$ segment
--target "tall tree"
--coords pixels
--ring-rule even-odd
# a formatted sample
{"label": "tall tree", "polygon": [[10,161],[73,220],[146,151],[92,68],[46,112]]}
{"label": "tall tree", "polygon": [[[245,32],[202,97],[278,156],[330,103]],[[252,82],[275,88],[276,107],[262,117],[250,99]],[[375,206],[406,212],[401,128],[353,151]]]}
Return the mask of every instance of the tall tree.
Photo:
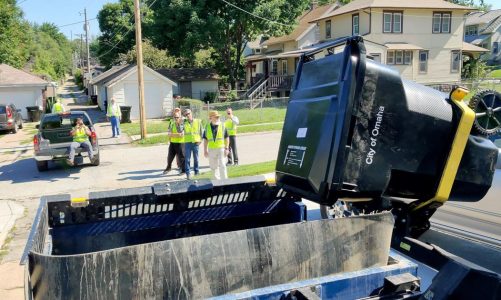
{"label": "tall tree", "polygon": [[221,73],[228,76],[230,84],[235,88],[235,83],[242,69],[242,54],[247,42],[256,38],[259,33],[271,36],[289,33],[294,28],[295,20],[309,5],[310,0],[257,0],[253,1],[243,0],[214,1],[206,0],[160,0],[153,6],[154,14],[153,41],[158,47],[168,49],[171,53],[187,58],[193,62],[194,54],[197,50],[210,48],[214,49],[213,58],[220,63],[216,65]]}
{"label": "tall tree", "polygon": [[[134,5],[133,0],[121,0],[118,2],[105,4],[99,12],[97,16],[100,30],[102,34],[98,39],[99,45],[97,53],[100,62],[106,66],[110,66],[117,62],[120,53],[125,54],[135,46],[134,13]],[[147,6],[141,7],[142,13],[143,34],[146,38],[149,34],[149,27],[151,24],[151,19],[152,13]]]}
{"label": "tall tree", "polygon": [[30,58],[29,47],[32,38],[30,25],[22,18],[22,12],[16,4],[16,0],[0,0],[0,63],[5,63],[21,69]]}
{"label": "tall tree", "polygon": [[[176,66],[176,58],[170,56],[166,50],[161,50],[153,46],[150,41],[146,40],[142,45],[143,55],[143,60],[144,64],[151,68],[155,69],[166,68],[172,68]],[[120,54],[118,59],[120,63],[136,63],[136,46],[135,46],[125,54]]]}

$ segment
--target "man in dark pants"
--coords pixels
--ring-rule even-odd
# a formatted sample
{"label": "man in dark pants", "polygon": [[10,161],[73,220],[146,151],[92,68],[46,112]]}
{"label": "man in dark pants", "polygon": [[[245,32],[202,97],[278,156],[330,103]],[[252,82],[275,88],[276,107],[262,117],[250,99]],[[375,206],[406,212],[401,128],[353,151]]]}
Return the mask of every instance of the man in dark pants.
{"label": "man in dark pants", "polygon": [[168,151],[167,166],[163,173],[164,174],[168,174],[171,170],[172,163],[176,155],[179,159],[180,165],[180,175],[185,173],[185,165],[183,152],[184,142],[184,128],[182,119],[180,114],[181,113],[177,112],[173,114],[174,122],[169,122],[168,134],[170,138],[169,150]]}
{"label": "man in dark pants", "polygon": [[238,165],[238,157],[236,141],[237,125],[239,124],[239,120],[237,116],[233,115],[232,107],[228,107],[226,111],[227,115],[224,125],[228,133],[229,137],[229,146],[228,161],[227,165]]}

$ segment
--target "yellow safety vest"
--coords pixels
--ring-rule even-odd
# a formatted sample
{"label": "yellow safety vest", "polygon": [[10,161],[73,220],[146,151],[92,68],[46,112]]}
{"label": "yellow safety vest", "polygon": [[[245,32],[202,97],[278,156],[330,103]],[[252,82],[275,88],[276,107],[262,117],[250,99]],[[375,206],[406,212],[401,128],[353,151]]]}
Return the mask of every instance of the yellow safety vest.
{"label": "yellow safety vest", "polygon": [[196,143],[201,142],[201,133],[200,135],[201,129],[201,123],[199,119],[193,119],[192,123],[189,122],[189,120],[185,120],[184,127],[184,134],[185,132],[184,138],[184,142],[187,143]]}
{"label": "yellow safety vest", "polygon": [[72,129],[75,130],[75,134],[73,136],[73,140],[74,142],[78,142],[80,143],[84,142],[88,140],[88,137],[86,133],[85,132],[85,126],[84,126],[80,129],[78,129],[75,127]]}
{"label": "yellow safety vest", "polygon": [[224,124],[229,136],[236,136],[237,130],[237,125],[231,120],[233,119],[227,119]]}
{"label": "yellow safety vest", "polygon": [[208,148],[211,149],[216,149],[223,148],[225,147],[224,140],[224,127],[222,123],[219,124],[216,136],[216,138],[214,139],[212,130],[210,121],[206,127],[206,137],[208,141]]}
{"label": "yellow safety vest", "polygon": [[63,107],[61,103],[57,102],[54,105],[53,110],[54,108],[54,113],[58,113],[63,112]]}
{"label": "yellow safety vest", "polygon": [[[121,112],[119,104],[115,103],[114,105],[110,103],[109,103],[107,107],[107,116],[110,117],[121,117]],[[115,110],[113,110],[113,106],[117,106],[115,108]]]}
{"label": "yellow safety vest", "polygon": [[[171,137],[170,140],[171,143],[184,143],[184,137]],[[174,122],[170,122],[170,128],[172,133],[178,133],[176,123]]]}

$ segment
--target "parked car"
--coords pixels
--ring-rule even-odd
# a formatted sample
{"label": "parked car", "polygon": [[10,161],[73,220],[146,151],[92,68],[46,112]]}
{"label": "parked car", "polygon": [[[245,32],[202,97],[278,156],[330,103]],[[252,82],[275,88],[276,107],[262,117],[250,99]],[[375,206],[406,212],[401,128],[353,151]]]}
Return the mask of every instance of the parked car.
{"label": "parked car", "polygon": [[[90,141],[93,148],[95,159],[92,164],[96,166],[100,164],[99,153],[99,146],[98,139],[95,128],[90,118],[86,112],[82,111],[73,111],[62,114],[45,114],[37,127],[39,131],[33,138],[34,150],[34,156],[38,171],[47,171],[49,161],[66,160],[69,156],[69,147],[73,140],[70,132],[75,125],[77,118],[82,118],[85,125],[90,129],[91,133]],[[81,163],[84,156],[88,157],[88,153],[84,152],[82,148],[76,150],[75,164]]]}
{"label": "parked car", "polygon": [[6,104],[0,104],[0,131],[9,131],[13,133],[17,133],[18,129],[23,129],[23,122],[21,114],[21,110],[16,108],[14,104],[4,105]]}

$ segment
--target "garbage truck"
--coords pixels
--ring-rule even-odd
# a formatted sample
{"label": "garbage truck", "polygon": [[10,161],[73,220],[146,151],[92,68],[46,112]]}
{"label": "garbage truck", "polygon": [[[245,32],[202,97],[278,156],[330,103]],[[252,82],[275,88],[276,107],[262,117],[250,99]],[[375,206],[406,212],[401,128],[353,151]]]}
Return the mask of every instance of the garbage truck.
{"label": "garbage truck", "polygon": [[[303,54],[299,59],[284,124],[274,178],[262,176],[214,181],[201,179],[166,182],[144,187],[92,192],[86,198],[72,198],[70,194],[42,196],[22,260],[26,267],[26,299],[401,299],[501,299],[501,275],[446,252],[438,247],[417,240],[430,226],[429,218],[446,201],[478,201],[486,194],[492,183],[499,151],[488,139],[472,131],[476,115],[462,100],[467,91],[459,87],[446,94],[401,78],[397,72],[370,59],[366,54],[363,37],[346,37],[322,45]],[[313,205],[320,205],[323,218],[314,217]]]}

